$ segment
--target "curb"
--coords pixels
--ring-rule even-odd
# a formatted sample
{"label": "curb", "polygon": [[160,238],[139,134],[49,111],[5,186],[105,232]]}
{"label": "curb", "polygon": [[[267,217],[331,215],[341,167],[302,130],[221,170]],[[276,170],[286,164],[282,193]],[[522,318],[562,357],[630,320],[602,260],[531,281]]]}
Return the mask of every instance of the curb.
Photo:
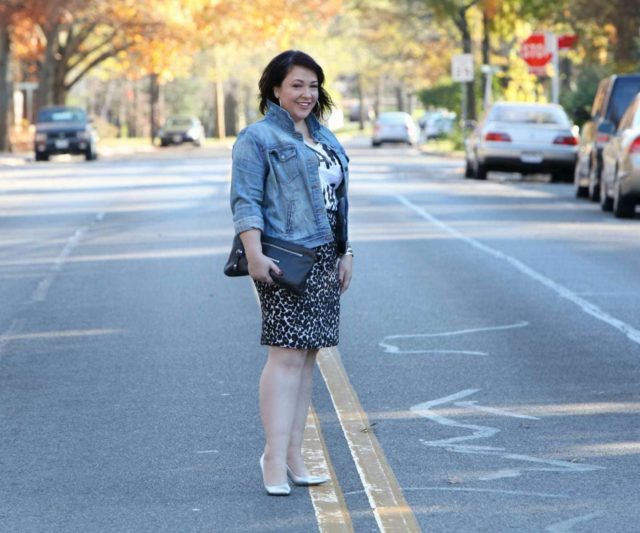
{"label": "curb", "polygon": [[23,165],[33,159],[32,153],[24,152],[11,153],[9,152],[2,152],[0,155],[0,166],[7,166],[12,167],[19,166]]}

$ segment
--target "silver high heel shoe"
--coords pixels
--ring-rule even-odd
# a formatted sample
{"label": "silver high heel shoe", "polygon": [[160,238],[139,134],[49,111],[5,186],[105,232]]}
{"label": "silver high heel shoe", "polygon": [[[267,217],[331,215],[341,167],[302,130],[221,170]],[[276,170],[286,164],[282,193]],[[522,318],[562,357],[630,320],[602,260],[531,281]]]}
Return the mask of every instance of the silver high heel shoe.
{"label": "silver high heel shoe", "polygon": [[326,476],[305,476],[307,477],[298,476],[293,472],[291,468],[287,464],[287,471],[288,475],[294,484],[298,486],[313,486],[322,484],[327,482],[331,479]]}
{"label": "silver high heel shoe", "polygon": [[266,491],[269,495],[276,496],[286,496],[290,495],[291,489],[288,483],[283,484],[279,485],[267,485],[264,482],[264,453],[260,458],[260,465],[263,476],[263,483]]}

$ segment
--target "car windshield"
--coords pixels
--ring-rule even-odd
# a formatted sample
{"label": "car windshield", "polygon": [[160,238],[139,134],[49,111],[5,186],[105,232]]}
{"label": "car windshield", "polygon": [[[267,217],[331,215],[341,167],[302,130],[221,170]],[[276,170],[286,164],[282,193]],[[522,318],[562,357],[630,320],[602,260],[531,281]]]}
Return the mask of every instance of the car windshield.
{"label": "car windshield", "polygon": [[80,109],[41,109],[38,113],[37,118],[37,122],[86,122],[86,115],[84,111]]}
{"label": "car windshield", "polygon": [[489,119],[493,121],[511,123],[540,124],[545,124],[568,125],[569,121],[565,114],[557,109],[549,108],[515,107],[494,107],[490,114]]}
{"label": "car windshield", "polygon": [[378,122],[383,123],[403,123],[407,121],[407,115],[400,113],[382,113],[378,118]]}
{"label": "car windshield", "polygon": [[190,127],[192,124],[192,120],[189,118],[169,118],[167,121],[166,126],[169,127]]}

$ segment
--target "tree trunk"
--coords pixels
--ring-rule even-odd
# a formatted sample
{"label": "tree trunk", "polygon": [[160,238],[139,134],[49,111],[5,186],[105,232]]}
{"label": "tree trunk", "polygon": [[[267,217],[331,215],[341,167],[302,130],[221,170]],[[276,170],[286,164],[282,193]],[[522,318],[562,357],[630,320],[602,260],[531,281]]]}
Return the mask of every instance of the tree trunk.
{"label": "tree trunk", "polygon": [[226,137],[225,124],[224,101],[224,93],[223,82],[220,80],[216,80],[215,84],[216,102],[216,131],[218,139],[223,139]]}
{"label": "tree trunk", "polygon": [[9,108],[11,85],[8,80],[9,62],[11,47],[9,29],[7,25],[3,24],[0,27],[0,152],[9,150]]}
{"label": "tree trunk", "polygon": [[225,96],[225,111],[224,116],[225,120],[224,122],[225,134],[233,136],[237,134],[237,116],[238,102],[236,96],[235,97],[236,92],[235,88],[231,88]]}
{"label": "tree trunk", "polygon": [[[472,40],[466,16],[466,10],[469,8],[461,8],[459,12],[459,17],[456,22],[457,25],[461,33],[462,38],[463,52],[471,54],[472,52]],[[465,83],[466,98],[467,106],[467,120],[477,120],[476,108],[475,85],[473,79],[472,81]]]}
{"label": "tree trunk", "polygon": [[149,77],[149,89],[150,95],[149,99],[150,107],[150,134],[151,144],[153,145],[158,127],[157,120],[157,105],[159,97],[159,86],[157,82],[158,74],[152,73]]}
{"label": "tree trunk", "polygon": [[359,106],[359,118],[358,116],[359,124],[359,130],[364,130],[365,124],[365,120],[367,119],[368,111],[365,106],[364,91],[364,86],[363,75],[360,73],[357,78],[357,86]]}
{"label": "tree trunk", "polygon": [[52,100],[55,105],[65,105],[66,103],[67,90],[65,83],[67,72],[66,64],[61,61],[56,60],[54,68],[54,73],[52,83]]}
{"label": "tree trunk", "polygon": [[58,25],[55,24],[50,28],[45,27],[46,46],[43,61],[39,65],[37,77],[39,82],[39,86],[36,92],[34,116],[41,107],[53,104],[53,88],[55,60],[55,54],[57,45]]}

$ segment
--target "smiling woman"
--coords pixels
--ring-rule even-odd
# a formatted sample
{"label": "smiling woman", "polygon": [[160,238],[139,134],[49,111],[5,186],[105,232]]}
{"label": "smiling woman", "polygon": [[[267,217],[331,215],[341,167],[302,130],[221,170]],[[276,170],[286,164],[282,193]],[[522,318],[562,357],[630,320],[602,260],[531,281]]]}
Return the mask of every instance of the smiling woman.
{"label": "smiling woman", "polygon": [[[324,72],[314,59],[301,51],[289,50],[278,55],[267,65],[259,82],[260,110],[266,117],[240,132],[233,150],[231,201],[235,230],[245,249],[249,272],[259,296],[262,314],[261,344],[268,346],[268,357],[260,381],[260,406],[266,441],[260,462],[267,494],[285,496],[290,493],[287,475],[295,485],[316,485],[329,481],[326,476],[310,476],[302,456],[303,435],[311,398],[313,369],[319,349],[337,345],[341,294],[349,287],[353,260],[347,237],[348,203],[347,199],[348,158],[337,138],[318,121],[331,110],[332,102],[324,87]],[[286,243],[310,248],[315,261],[308,275],[303,294],[289,291],[281,279],[288,271],[271,257],[263,242],[268,236]]]}

